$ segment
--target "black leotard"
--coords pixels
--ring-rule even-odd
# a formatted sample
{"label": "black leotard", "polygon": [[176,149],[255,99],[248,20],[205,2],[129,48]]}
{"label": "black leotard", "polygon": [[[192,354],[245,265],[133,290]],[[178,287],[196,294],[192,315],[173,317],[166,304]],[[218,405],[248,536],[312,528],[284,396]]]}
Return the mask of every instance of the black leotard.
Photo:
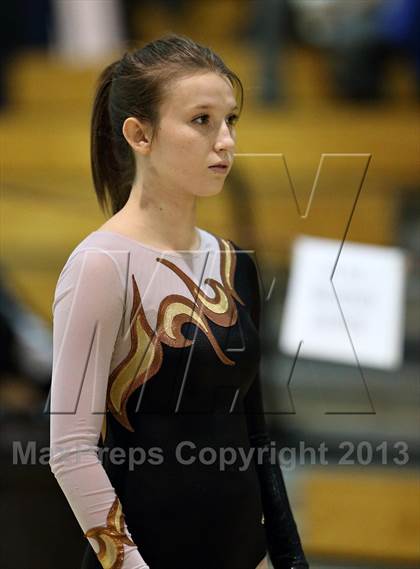
{"label": "black leotard", "polygon": [[58,279],[53,306],[54,356],[51,401],[51,452],[50,465],[88,540],[81,569],[254,569],[269,551],[275,569],[307,566],[279,467],[250,453],[269,443],[262,407],[259,367],[261,352],[259,329],[260,297],[258,275],[252,257],[232,242],[200,229],[201,249],[190,252],[164,252],[119,233],[103,230],[92,232],[72,251]]}

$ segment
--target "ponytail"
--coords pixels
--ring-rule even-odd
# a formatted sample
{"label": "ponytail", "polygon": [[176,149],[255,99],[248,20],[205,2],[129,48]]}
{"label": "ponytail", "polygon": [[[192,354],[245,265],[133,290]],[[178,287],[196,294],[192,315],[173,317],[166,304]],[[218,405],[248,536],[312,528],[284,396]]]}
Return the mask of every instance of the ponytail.
{"label": "ponytail", "polygon": [[115,61],[106,67],[99,77],[95,94],[91,122],[91,168],[93,181],[98,201],[103,212],[107,211],[110,205],[113,214],[120,210],[128,199],[134,176],[135,165],[128,144],[122,134],[114,131],[111,119],[111,102],[110,98],[115,69],[120,61]]}

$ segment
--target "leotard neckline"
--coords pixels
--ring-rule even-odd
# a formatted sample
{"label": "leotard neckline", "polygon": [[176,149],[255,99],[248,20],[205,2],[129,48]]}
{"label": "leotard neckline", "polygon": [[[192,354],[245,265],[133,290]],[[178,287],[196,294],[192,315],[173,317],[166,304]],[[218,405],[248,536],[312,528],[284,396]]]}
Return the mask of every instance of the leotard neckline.
{"label": "leotard neckline", "polygon": [[91,232],[94,234],[107,234],[114,235],[120,238],[128,241],[132,243],[141,248],[153,251],[155,253],[164,256],[171,256],[180,257],[186,255],[197,255],[207,253],[209,249],[203,248],[205,241],[205,232],[201,228],[197,227],[196,228],[199,233],[200,237],[200,241],[198,249],[190,250],[177,250],[179,251],[160,249],[148,244],[146,244],[134,238],[125,235],[116,231],[103,229],[101,229]]}

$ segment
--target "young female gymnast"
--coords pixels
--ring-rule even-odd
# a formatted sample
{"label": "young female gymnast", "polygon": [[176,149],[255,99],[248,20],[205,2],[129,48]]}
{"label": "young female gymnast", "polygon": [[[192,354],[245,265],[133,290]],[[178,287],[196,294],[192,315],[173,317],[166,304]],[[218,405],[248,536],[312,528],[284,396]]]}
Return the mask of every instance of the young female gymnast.
{"label": "young female gymnast", "polygon": [[[125,55],[104,69],[97,85],[91,124],[91,161],[96,194],[103,211],[111,204],[112,216],[100,227],[88,235],[73,249],[58,278],[53,305],[54,358],[51,397],[51,428],[50,465],[89,543],[87,543],[81,569],[261,569],[268,566],[268,555],[275,569],[308,568],[278,462],[273,460],[263,410],[259,370],[261,347],[259,332],[261,297],[257,266],[252,256],[232,241],[195,226],[196,198],[218,195],[232,166],[236,135],[234,126],[243,107],[242,82],[211,49],[178,34],[169,34]],[[235,87],[240,93],[240,106],[235,98]]]}

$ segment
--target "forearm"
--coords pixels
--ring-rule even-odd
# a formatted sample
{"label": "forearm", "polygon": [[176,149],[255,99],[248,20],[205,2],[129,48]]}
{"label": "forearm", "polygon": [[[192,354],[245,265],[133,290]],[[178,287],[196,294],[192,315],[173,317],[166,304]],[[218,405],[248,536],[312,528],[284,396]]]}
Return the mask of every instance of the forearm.
{"label": "forearm", "polygon": [[[277,461],[273,464],[270,460],[269,452],[260,452],[261,458],[256,464],[256,468],[259,480],[264,516],[264,522],[267,539],[268,550],[274,569],[307,569],[309,566],[305,557],[298,531],[291,508],[286,489],[281,468]],[[262,449],[265,445],[269,445],[269,439],[267,435],[257,435],[251,439],[253,444]]]}
{"label": "forearm", "polygon": [[[54,454],[54,447],[51,447],[52,453],[50,460],[50,467],[74,514],[85,536],[88,540],[103,567],[110,567],[112,560],[119,560],[116,566],[122,569],[150,569],[140,554],[125,523],[121,503],[96,453],[95,448],[87,449],[82,452],[73,445],[74,451],[68,443],[67,447],[60,444],[60,453]],[[74,466],[75,459],[79,464]]]}

